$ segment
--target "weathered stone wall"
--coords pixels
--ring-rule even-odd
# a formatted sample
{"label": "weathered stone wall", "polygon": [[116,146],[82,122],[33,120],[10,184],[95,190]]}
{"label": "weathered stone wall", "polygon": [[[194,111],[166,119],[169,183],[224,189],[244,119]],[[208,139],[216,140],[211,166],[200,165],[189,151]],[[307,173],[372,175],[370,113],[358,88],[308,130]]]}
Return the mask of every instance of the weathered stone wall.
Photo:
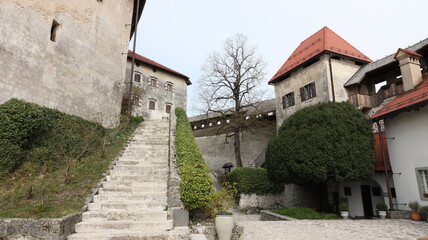
{"label": "weathered stone wall", "polygon": [[250,209],[276,209],[286,207],[286,208],[299,207],[303,207],[320,208],[319,204],[320,202],[318,198],[319,194],[319,190],[314,187],[308,187],[302,186],[295,184],[286,184],[283,192],[276,194],[265,194],[261,195],[255,194],[241,194],[239,204],[239,208],[243,210]]}
{"label": "weathered stone wall", "polygon": [[[0,81],[0,104],[12,98],[17,98],[49,107],[54,108],[66,113],[77,115],[89,120],[95,120],[107,127],[113,127],[117,122],[120,111],[126,62],[126,55],[122,55],[127,49],[129,43],[130,27],[125,25],[131,22],[133,6],[133,0],[111,0],[107,1],[87,0],[66,1],[62,0],[2,0],[0,4]],[[59,24],[55,41],[51,41],[51,31],[54,20]]]}
{"label": "weathered stone wall", "polygon": [[75,224],[81,221],[81,213],[77,213],[61,218],[52,218],[30,219],[21,219],[17,218],[7,219],[0,219],[0,239],[5,240],[19,239],[34,240],[65,240],[67,236],[73,233],[75,229]]}
{"label": "weathered stone wall", "polygon": [[[186,110],[187,92],[187,85],[186,80],[175,75],[158,68],[154,71],[153,67],[142,62],[140,66],[135,66],[134,71],[142,74],[143,76],[140,83],[136,82],[133,83],[133,87],[141,89],[140,101],[139,105],[133,105],[133,113],[136,115],[142,116],[147,119],[158,119],[169,116],[166,112],[166,104],[172,104],[171,113],[174,113],[175,108],[179,107]],[[156,77],[158,82],[158,87],[148,85],[148,80],[150,76]],[[129,82],[131,74],[130,73],[132,62],[128,59],[127,66],[126,81]],[[168,82],[173,83],[175,90],[174,92],[165,91],[165,84]],[[156,100],[155,110],[149,110],[149,99],[153,99]]]}
{"label": "weathered stone wall", "polygon": [[[227,163],[231,162],[236,167],[234,148],[234,142],[233,138],[228,139],[228,143],[225,143],[225,135],[221,135],[217,136],[211,136],[195,137],[196,141],[202,153],[209,170],[217,175],[224,175],[224,170],[222,166]],[[264,152],[270,137],[276,134],[275,125],[272,125],[267,127],[255,129],[253,133],[245,131],[241,137],[241,155],[243,166],[248,167],[249,163],[259,157],[264,157]]]}
{"label": "weathered stone wall", "polygon": [[[325,54],[320,56],[320,60],[306,67],[302,67],[294,72],[291,73],[290,77],[275,84],[276,107],[277,127],[279,128],[284,120],[298,110],[308,106],[316,104],[321,102],[332,101],[333,99],[330,71],[329,55]],[[333,81],[335,101],[339,102],[348,100],[347,91],[343,88],[344,83],[361,67],[353,61],[342,59],[335,59],[331,58],[331,65],[333,76]],[[316,97],[301,102],[300,88],[310,83],[315,81]],[[282,97],[290,92],[294,92],[295,101],[295,105],[287,108],[283,109]]]}

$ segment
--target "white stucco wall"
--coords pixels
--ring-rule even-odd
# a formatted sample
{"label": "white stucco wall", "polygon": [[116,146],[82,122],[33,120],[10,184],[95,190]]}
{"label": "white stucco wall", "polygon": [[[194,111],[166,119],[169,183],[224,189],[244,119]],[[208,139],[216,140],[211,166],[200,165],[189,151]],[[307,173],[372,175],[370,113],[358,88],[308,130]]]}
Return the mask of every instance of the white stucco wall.
{"label": "white stucco wall", "polygon": [[[394,139],[388,139],[388,148],[392,169],[394,173],[393,177],[396,189],[397,199],[398,203],[407,203],[417,200],[423,205],[428,205],[428,200],[421,198],[417,183],[416,168],[423,167],[428,167],[428,107],[424,107],[418,111],[404,112],[393,118],[389,118],[385,120],[386,131],[388,138],[396,138]],[[399,205],[399,209],[409,210],[407,206]]]}

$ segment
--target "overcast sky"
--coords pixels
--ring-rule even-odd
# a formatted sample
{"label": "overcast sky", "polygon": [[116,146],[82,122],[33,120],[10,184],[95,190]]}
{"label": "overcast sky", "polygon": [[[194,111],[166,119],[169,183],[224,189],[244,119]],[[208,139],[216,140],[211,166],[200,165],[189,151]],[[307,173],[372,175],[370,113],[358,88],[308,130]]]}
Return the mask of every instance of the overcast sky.
{"label": "overcast sky", "polygon": [[267,81],[272,77],[298,45],[305,39],[323,27],[327,26],[371,59],[376,60],[393,53],[400,47],[406,47],[428,37],[428,20],[427,16],[428,0],[360,0],[356,1],[338,0],[313,0],[309,1],[273,0],[210,0],[147,0],[139,27],[136,52],[190,77],[193,84],[188,89],[188,116],[196,115],[192,109],[196,99],[195,92],[197,84],[202,74],[201,68],[210,53],[220,50],[224,41],[238,33],[242,33],[248,36],[250,44],[257,46],[257,50],[267,63],[266,70],[267,75],[262,87],[269,89],[268,96],[274,98],[273,86],[268,86]]}

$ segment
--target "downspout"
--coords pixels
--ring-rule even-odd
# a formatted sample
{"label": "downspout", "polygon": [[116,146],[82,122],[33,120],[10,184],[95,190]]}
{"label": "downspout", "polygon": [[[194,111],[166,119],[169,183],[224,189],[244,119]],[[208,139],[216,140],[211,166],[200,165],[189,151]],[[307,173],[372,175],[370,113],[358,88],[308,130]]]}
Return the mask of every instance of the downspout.
{"label": "downspout", "polygon": [[132,90],[134,78],[134,71],[135,59],[136,43],[138,28],[139,16],[139,12],[140,0],[137,0],[137,6],[135,14],[136,14],[134,25],[134,32],[133,47],[131,71],[131,76],[129,85],[128,98],[128,107],[127,105],[128,111],[128,116],[131,116],[132,114]]}
{"label": "downspout", "polygon": [[381,132],[381,127],[379,121],[381,120],[377,120],[376,123],[378,130],[378,134],[382,156],[383,163],[384,169],[385,179],[387,188],[388,198],[389,202],[390,210],[394,210],[393,206],[392,197],[389,178],[389,172],[388,174],[386,159],[384,150],[383,145],[383,138]]}
{"label": "downspout", "polygon": [[329,59],[329,65],[330,79],[331,83],[332,95],[332,101],[335,102],[335,97],[334,82],[332,68],[331,60],[332,58],[332,54],[330,54]]}

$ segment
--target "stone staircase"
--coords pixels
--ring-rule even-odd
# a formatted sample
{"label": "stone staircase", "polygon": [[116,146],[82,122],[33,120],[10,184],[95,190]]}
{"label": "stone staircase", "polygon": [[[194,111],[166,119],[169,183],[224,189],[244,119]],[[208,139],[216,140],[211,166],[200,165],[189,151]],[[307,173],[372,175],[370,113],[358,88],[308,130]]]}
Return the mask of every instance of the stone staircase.
{"label": "stone staircase", "polygon": [[169,174],[168,157],[169,120],[144,121],[136,131],[128,146],[109,173],[98,192],[94,197],[93,202],[89,204],[88,211],[82,214],[82,222],[76,224],[75,234],[68,236],[68,240],[83,240],[126,239],[133,240],[148,239],[152,240],[169,239],[186,239],[188,234],[185,230],[173,230],[173,223],[167,208],[167,183]]}

